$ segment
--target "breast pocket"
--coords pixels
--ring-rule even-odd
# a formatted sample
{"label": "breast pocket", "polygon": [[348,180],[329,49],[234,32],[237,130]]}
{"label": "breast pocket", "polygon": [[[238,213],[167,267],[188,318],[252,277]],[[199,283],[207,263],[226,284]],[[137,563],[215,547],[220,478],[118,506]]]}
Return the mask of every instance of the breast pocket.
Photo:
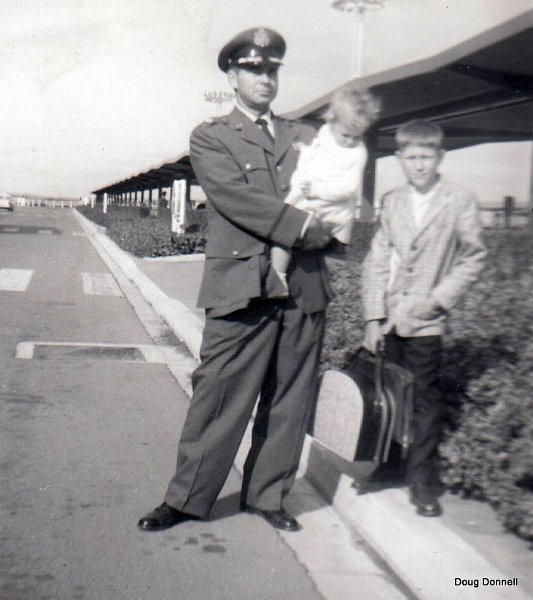
{"label": "breast pocket", "polygon": [[271,188],[273,184],[271,174],[265,159],[263,157],[250,160],[244,164],[244,172],[246,180],[251,187],[257,187],[261,189],[267,189]]}

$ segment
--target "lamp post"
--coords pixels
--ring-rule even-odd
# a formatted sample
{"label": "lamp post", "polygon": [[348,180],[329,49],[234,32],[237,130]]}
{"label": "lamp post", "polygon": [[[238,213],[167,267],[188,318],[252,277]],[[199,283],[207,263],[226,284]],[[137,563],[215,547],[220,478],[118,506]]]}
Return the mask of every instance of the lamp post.
{"label": "lamp post", "polygon": [[208,92],[204,93],[204,98],[206,102],[213,103],[217,106],[217,109],[219,113],[221,112],[223,103],[234,99],[235,95],[231,92],[213,91]]}
{"label": "lamp post", "polygon": [[331,5],[334,9],[354,13],[355,33],[352,38],[351,69],[351,74],[353,77],[360,78],[362,73],[363,55],[363,26],[365,13],[369,10],[374,10],[384,7],[387,0],[332,0]]}

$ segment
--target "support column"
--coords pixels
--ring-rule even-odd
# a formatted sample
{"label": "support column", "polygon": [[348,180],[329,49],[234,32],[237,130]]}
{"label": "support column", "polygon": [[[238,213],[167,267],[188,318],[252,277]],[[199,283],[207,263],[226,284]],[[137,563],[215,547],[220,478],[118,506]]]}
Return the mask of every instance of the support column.
{"label": "support column", "polygon": [[186,208],[187,206],[189,210],[192,210],[191,195],[191,179],[186,177],[185,182],[185,198]]}
{"label": "support column", "polygon": [[533,141],[530,145],[530,160],[531,164],[530,169],[530,186],[528,208],[528,222],[530,231],[533,233]]}
{"label": "support column", "polygon": [[367,163],[364,172],[361,188],[361,205],[356,218],[363,222],[372,222],[375,218],[377,211],[376,199],[374,198],[375,192],[376,163],[377,159],[377,138],[374,136],[369,136],[367,141],[368,155]]}
{"label": "support column", "polygon": [[159,195],[159,191],[157,188],[153,190],[151,188],[150,191],[149,197],[150,203],[149,201],[150,208],[150,216],[153,217],[157,217],[158,215]]}

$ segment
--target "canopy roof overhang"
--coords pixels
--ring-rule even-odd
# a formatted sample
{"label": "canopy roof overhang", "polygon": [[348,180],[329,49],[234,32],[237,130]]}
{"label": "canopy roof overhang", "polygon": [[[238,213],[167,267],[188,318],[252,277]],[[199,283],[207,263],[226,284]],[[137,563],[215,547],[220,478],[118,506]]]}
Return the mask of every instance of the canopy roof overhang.
{"label": "canopy roof overhang", "polygon": [[[398,127],[410,119],[425,118],[441,124],[445,131],[447,148],[452,149],[488,142],[532,140],[533,132],[533,11],[528,11],[437,55],[359,79],[360,86],[372,89],[383,101],[382,114],[369,133],[373,140],[373,149],[379,157],[394,152],[394,134]],[[286,114],[287,118],[297,118],[318,123],[334,91],[293,112]]]}
{"label": "canopy roof overhang", "polygon": [[[383,110],[379,119],[369,132],[370,151],[373,159],[393,153],[395,149],[394,136],[397,129],[402,123],[415,118],[427,118],[442,125],[446,134],[446,146],[449,150],[489,142],[533,140],[533,9],[503,23],[437,55],[358,79],[361,86],[371,88],[383,100]],[[186,179],[193,184],[198,184],[188,155],[184,153],[177,159],[95,191],[94,193],[119,193],[144,189],[169,186],[174,179]],[[299,109],[285,114],[285,118],[302,120],[318,125],[334,90]]]}
{"label": "canopy roof overhang", "polygon": [[114,194],[166,187],[171,186],[174,180],[186,179],[191,185],[197,185],[198,183],[191,164],[189,155],[184,153],[174,161],[151,168],[146,171],[97,190],[93,191],[94,194],[101,194],[105,193]]}

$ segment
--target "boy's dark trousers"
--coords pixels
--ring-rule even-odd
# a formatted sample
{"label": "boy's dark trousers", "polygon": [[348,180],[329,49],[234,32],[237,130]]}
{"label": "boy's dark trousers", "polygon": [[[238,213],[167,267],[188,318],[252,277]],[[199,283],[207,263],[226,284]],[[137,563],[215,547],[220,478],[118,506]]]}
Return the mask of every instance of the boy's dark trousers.
{"label": "boy's dark trousers", "polygon": [[411,371],[415,377],[413,428],[413,439],[406,467],[406,477],[409,485],[418,484],[437,488],[439,486],[437,449],[441,437],[443,409],[442,397],[438,384],[441,355],[441,336],[399,337],[394,330],[385,336],[385,355],[387,359]]}

